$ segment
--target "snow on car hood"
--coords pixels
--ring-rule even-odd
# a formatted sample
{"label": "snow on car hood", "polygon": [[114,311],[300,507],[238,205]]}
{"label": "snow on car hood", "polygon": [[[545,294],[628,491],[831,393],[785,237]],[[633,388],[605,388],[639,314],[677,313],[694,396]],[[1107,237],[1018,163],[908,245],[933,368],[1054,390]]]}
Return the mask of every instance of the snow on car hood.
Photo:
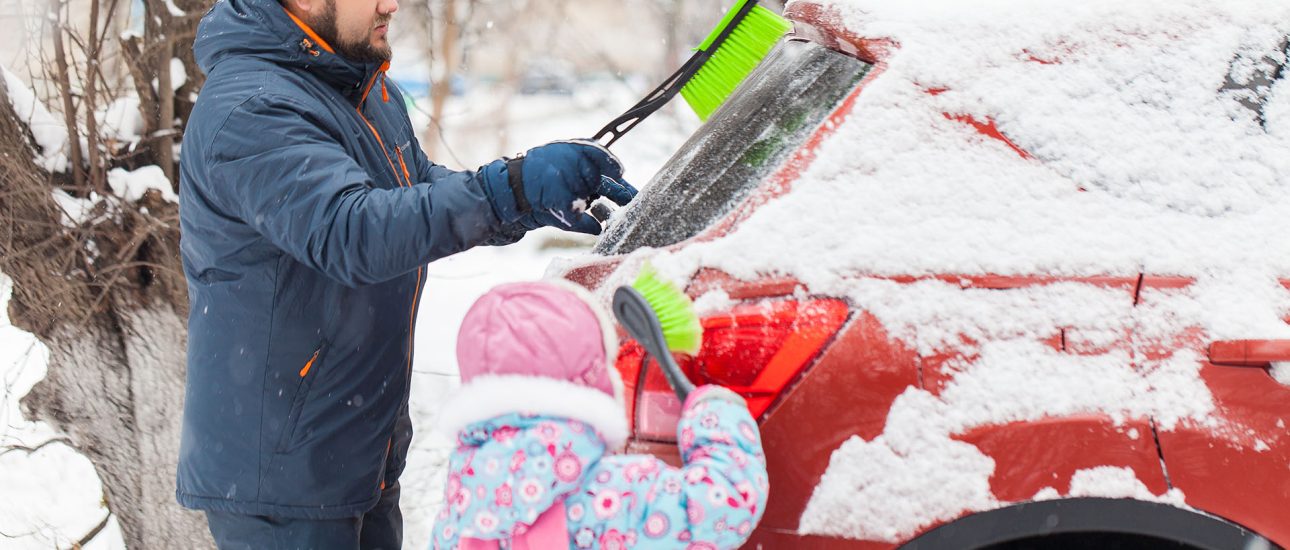
{"label": "snow on car hood", "polygon": [[[788,194],[763,206],[729,235],[667,251],[642,251],[664,275],[685,281],[700,267],[714,267],[746,280],[772,273],[794,276],[814,292],[842,296],[881,319],[891,334],[926,354],[958,349],[973,356],[938,395],[912,387],[893,404],[885,433],[868,442],[856,437],[837,450],[800,523],[803,532],[896,542],[937,521],[1002,505],[989,491],[993,460],[951,436],[980,425],[1080,413],[1105,413],[1116,419],[1151,415],[1166,431],[1184,422],[1207,427],[1251,447],[1290,445],[1290,440],[1257,441],[1213,413],[1213,402],[1192,349],[1135,366],[1124,348],[1080,355],[1060,354],[1034,342],[1055,328],[1083,322],[1092,339],[1114,340],[1126,330],[1160,343],[1198,326],[1208,339],[1289,338],[1290,293],[1277,281],[1290,275],[1290,78],[1267,90],[1262,113],[1241,105],[1249,90],[1227,89],[1254,74],[1267,57],[1278,61],[1290,30],[1290,5],[1282,0],[1223,2],[1204,0],[1038,0],[922,1],[834,0],[828,3],[857,35],[896,41],[884,72],[865,87],[850,115],[816,150],[817,157]],[[1191,276],[1196,282],[1184,289],[1146,290],[1136,306],[1124,293],[1075,283],[992,293],[935,280],[902,285],[879,278],[890,274],[1129,275],[1140,274]],[[1070,495],[1142,495],[1140,481],[1114,472],[1072,486]],[[1024,159],[1005,144],[977,133],[962,117],[989,122],[1034,158]],[[1154,497],[1180,505],[1183,496],[1175,492]]]}

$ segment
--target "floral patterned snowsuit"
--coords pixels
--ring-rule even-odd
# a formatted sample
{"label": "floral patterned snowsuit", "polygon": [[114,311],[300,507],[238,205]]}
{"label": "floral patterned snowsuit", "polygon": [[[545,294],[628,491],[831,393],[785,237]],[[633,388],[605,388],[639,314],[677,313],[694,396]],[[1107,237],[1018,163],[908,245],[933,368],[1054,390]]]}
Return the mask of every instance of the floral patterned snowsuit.
{"label": "floral patterned snowsuit", "polygon": [[569,548],[617,550],[626,548],[705,550],[736,548],[746,540],[764,511],[769,486],[757,426],[744,406],[712,395],[725,391],[702,387],[688,398],[678,425],[678,443],[685,466],[676,469],[649,455],[606,455],[606,445],[598,433],[583,422],[550,416],[509,414],[472,424],[458,436],[459,448],[451,455],[444,504],[434,528],[432,548],[447,550],[485,538],[493,548],[512,548],[508,538],[523,535],[546,511],[563,512]]}

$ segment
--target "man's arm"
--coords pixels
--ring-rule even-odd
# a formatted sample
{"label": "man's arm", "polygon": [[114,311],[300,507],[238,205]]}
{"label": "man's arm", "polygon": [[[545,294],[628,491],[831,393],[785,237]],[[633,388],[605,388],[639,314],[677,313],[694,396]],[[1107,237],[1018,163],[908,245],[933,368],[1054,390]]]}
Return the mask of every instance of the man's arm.
{"label": "man's arm", "polygon": [[308,120],[312,115],[291,100],[259,95],[237,106],[209,148],[208,170],[203,179],[206,193],[228,214],[243,221],[297,260],[348,286],[379,283],[399,276],[432,261],[469,248],[494,236],[501,226],[475,172],[433,171],[434,184],[382,190],[371,186],[371,177],[321,126]]}

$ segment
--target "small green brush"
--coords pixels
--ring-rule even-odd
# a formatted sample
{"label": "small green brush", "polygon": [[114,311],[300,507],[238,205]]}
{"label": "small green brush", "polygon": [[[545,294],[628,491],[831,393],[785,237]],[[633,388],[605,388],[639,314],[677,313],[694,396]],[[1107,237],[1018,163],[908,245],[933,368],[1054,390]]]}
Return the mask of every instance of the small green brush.
{"label": "small green brush", "polygon": [[622,286],[616,290],[613,301],[613,311],[620,324],[654,357],[677,396],[683,401],[694,388],[694,384],[686,377],[672,356],[672,351],[693,355],[700,351],[702,340],[702,328],[692,302],[682,291],[660,277],[647,263],[631,286]]}
{"label": "small green brush", "polygon": [[702,328],[691,299],[683,292],[668,281],[660,277],[656,271],[647,262],[631,286],[645,298],[658,318],[668,349],[689,355],[697,355],[702,343]]}
{"label": "small green brush", "polygon": [[637,104],[602,128],[592,139],[608,146],[680,93],[701,119],[706,120],[734,91],[792,26],[790,22],[768,9],[757,5],[757,0],[738,0],[685,64]]}

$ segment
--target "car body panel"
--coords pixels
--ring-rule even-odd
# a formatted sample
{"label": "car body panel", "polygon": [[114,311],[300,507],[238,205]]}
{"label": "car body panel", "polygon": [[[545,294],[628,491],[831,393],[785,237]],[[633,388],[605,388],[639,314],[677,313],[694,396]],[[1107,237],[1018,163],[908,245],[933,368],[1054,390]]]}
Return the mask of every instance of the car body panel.
{"label": "car body panel", "polygon": [[[1169,501],[1171,489],[1181,490],[1188,506],[1255,530],[1280,545],[1290,546],[1290,389],[1269,376],[1266,366],[1238,367],[1202,363],[1200,375],[1215,399],[1214,420],[1226,428],[1142,416],[1112,417],[1102,414],[1076,414],[974,426],[952,435],[954,440],[972,445],[995,462],[989,488],[1000,504],[1075,496],[1071,482],[1082,472],[1105,467],[1129,470],[1153,499]],[[960,352],[920,353],[891,335],[876,316],[849,302],[845,322],[782,392],[774,396],[759,419],[771,478],[771,492],[765,516],[746,547],[855,549],[892,548],[898,543],[839,539],[798,533],[800,518],[836,450],[852,437],[870,441],[884,433],[893,403],[905,392],[921,389],[938,396],[954,381],[954,365],[970,359]],[[727,236],[760,207],[794,190],[817,156],[815,152],[853,112],[866,87],[885,74],[884,60],[900,46],[896,42],[858,37],[841,25],[836,11],[814,1],[791,2],[784,14],[794,20],[796,36],[847,54],[873,65],[812,132],[793,147],[780,163],[697,233],[677,242],[657,242],[651,245],[675,250]],[[878,277],[857,273],[855,278],[878,278],[905,285],[937,280],[967,290],[1011,291],[1060,284],[1087,285],[1123,295],[1118,315],[1135,320],[1142,300],[1155,294],[1185,292],[1195,282],[1187,277],[1130,272],[1096,276],[919,274]],[[680,462],[671,432],[680,407],[657,368],[635,343],[624,340],[617,366],[624,380],[635,436],[626,451],[650,453],[674,465]],[[1160,338],[1129,322],[1122,334],[1112,339],[1090,337],[1099,327],[1055,326],[1034,338],[1055,352],[1089,356],[1119,354],[1128,358],[1126,367],[1141,371],[1182,351],[1204,357],[1213,342],[1201,341],[1202,328],[1192,327]],[[691,298],[721,291],[739,308],[781,300],[843,299],[810,289],[791,277],[772,274],[744,281],[713,268],[702,268],[685,283]],[[637,247],[610,245],[596,247],[605,256],[566,268],[563,277],[594,290],[612,282],[621,283],[639,261],[624,255]],[[1014,151],[1018,162],[1039,162],[1002,132],[994,120],[956,113],[943,114]],[[949,518],[918,529],[924,534],[959,518]],[[707,311],[706,317],[730,315],[728,311]],[[1061,61],[1034,59],[1040,65]]]}

